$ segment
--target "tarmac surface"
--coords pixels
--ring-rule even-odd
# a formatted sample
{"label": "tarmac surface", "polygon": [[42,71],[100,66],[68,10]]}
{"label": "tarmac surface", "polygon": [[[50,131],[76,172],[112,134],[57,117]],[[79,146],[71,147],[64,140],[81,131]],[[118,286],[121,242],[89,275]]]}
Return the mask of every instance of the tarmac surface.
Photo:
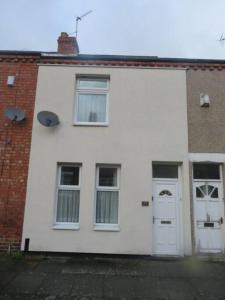
{"label": "tarmac surface", "polygon": [[22,257],[18,256],[13,257],[2,255],[0,257],[0,300],[35,300],[39,299],[52,300],[124,300],[190,300],[220,300],[225,299],[225,261],[217,261],[201,260],[197,258],[171,259],[161,259],[155,260],[149,257],[123,257],[88,255],[56,256],[27,255]]}

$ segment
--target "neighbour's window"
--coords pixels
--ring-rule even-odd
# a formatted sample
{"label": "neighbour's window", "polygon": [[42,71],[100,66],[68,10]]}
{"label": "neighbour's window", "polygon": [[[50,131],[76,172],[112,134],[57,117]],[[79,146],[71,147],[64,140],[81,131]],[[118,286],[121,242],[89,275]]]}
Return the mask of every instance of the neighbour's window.
{"label": "neighbour's window", "polygon": [[211,164],[199,163],[195,163],[193,166],[193,175],[194,179],[198,179],[213,180],[219,180],[220,178],[220,171],[219,164]]}
{"label": "neighbour's window", "polygon": [[96,224],[118,224],[118,216],[119,194],[119,168],[114,166],[98,166],[97,169],[96,192],[96,221],[95,219]]}
{"label": "neighbour's window", "polygon": [[58,181],[57,198],[56,221],[57,224],[64,223],[62,224],[69,223],[79,223],[79,215],[80,193],[80,166],[74,165],[60,165],[58,172]]}
{"label": "neighbour's window", "polygon": [[103,125],[108,123],[107,108],[109,85],[109,78],[81,78],[83,77],[77,79],[77,87],[76,85],[77,91],[76,95],[75,116],[75,124],[92,125]]}

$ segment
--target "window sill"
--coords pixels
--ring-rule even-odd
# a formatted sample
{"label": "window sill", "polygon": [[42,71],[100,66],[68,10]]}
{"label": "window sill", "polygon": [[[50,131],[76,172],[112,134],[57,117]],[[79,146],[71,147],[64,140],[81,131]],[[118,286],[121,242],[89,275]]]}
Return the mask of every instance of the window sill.
{"label": "window sill", "polygon": [[95,122],[97,123],[85,122],[84,123],[80,122],[82,123],[76,122],[72,124],[74,125],[72,126],[80,126],[95,127],[108,127],[109,125],[109,123],[99,123]]}
{"label": "window sill", "polygon": [[118,224],[95,224],[94,226],[94,230],[97,231],[118,231],[116,232],[120,231],[120,228]]}
{"label": "window sill", "polygon": [[55,224],[53,227],[54,230],[79,230],[80,227],[79,224]]}

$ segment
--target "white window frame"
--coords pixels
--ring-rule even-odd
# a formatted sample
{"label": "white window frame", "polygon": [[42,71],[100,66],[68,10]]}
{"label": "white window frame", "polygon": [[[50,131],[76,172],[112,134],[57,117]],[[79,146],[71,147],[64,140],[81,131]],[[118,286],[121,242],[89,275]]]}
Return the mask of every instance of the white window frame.
{"label": "white window frame", "polygon": [[[118,165],[105,164],[103,165],[97,165],[96,168],[96,178],[95,197],[95,207],[94,205],[95,210],[94,217],[94,230],[99,231],[120,231],[119,218],[120,198],[120,177],[121,167]],[[99,191],[117,191],[118,193],[118,222],[117,224],[107,223],[96,223],[96,217],[97,197],[97,192]],[[99,186],[99,169],[101,168],[116,168],[117,170],[117,185],[112,187],[112,186],[106,187],[108,186]]]}
{"label": "white window frame", "polygon": [[[81,190],[81,165],[79,164],[71,164],[63,163],[59,165],[58,164],[57,177],[57,183],[56,196],[55,207],[54,220],[54,224],[53,229],[66,229],[75,230],[79,229],[80,215],[80,197],[79,200],[79,207],[78,218],[78,222],[57,222],[57,212],[58,198],[58,194],[59,190],[75,190],[80,192]],[[79,180],[78,185],[61,185],[60,183],[61,179],[62,167],[78,167],[79,169]]]}
{"label": "white window frame", "polygon": [[[108,126],[109,122],[108,116],[108,112],[109,100],[108,101],[109,95],[109,77],[87,76],[83,77],[81,76],[76,78],[76,87],[75,102],[74,125],[93,126]],[[78,99],[80,94],[93,94],[106,95],[106,104],[105,121],[103,122],[84,122],[78,121],[78,108],[79,104],[78,103]],[[79,87],[79,81],[85,79],[90,81],[99,80],[106,80],[107,86],[106,88],[97,88],[93,87],[91,88],[87,88]]]}

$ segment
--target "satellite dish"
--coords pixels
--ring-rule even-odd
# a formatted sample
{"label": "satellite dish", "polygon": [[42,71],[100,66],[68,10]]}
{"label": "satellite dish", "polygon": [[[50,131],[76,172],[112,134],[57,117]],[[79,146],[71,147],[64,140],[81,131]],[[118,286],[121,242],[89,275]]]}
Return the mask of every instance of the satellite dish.
{"label": "satellite dish", "polygon": [[53,127],[59,124],[59,120],[58,116],[54,113],[49,111],[41,111],[37,114],[37,118],[40,123],[44,126],[49,127]]}
{"label": "satellite dish", "polygon": [[18,122],[24,120],[25,118],[25,112],[18,108],[14,107],[9,107],[11,108],[6,108],[4,112],[5,116],[11,120],[14,121]]}

